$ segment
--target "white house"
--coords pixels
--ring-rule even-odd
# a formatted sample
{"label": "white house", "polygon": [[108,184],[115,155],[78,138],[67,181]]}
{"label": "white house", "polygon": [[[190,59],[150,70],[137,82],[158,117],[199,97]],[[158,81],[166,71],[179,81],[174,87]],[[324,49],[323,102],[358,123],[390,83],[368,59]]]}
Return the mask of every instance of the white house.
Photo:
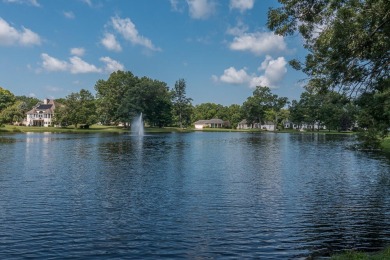
{"label": "white house", "polygon": [[257,123],[249,124],[246,119],[245,119],[238,123],[237,129],[260,129],[270,131],[275,131],[275,124],[272,122]]}
{"label": "white house", "polygon": [[47,127],[52,125],[54,123],[52,122],[54,115],[54,111],[56,107],[56,102],[53,101],[55,100],[45,99],[42,103],[38,103],[34,108],[27,112],[27,117],[25,121],[26,126],[40,126]]}
{"label": "white house", "polygon": [[229,121],[224,121],[220,119],[211,119],[209,120],[201,120],[197,121],[194,123],[195,129],[200,130],[201,130],[204,128],[223,128],[231,126]]}

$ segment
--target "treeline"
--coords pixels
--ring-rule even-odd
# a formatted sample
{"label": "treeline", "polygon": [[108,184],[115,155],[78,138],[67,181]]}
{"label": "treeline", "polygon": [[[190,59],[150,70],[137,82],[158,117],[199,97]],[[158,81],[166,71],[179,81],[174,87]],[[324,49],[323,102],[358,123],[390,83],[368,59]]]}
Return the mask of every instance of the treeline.
{"label": "treeline", "polygon": [[[272,92],[268,87],[258,86],[242,105],[235,104],[228,106],[212,103],[204,103],[193,106],[192,99],[186,96],[186,83],[184,79],[179,79],[171,89],[164,82],[146,77],[137,77],[130,72],[118,71],[111,74],[107,80],[98,80],[95,85],[96,95],[84,89],[57,100],[58,105],[55,112],[54,124],[63,126],[74,125],[76,128],[81,125],[91,125],[97,123],[105,125],[123,125],[128,128],[133,118],[142,112],[145,123],[152,127],[162,127],[167,126],[188,127],[198,120],[218,118],[230,122],[231,128],[235,128],[244,118],[248,124],[267,122],[273,124],[280,130],[288,120],[299,128],[304,125],[309,126],[313,130],[323,128],[330,130],[344,131],[349,130],[361,130],[366,135],[372,131],[370,143],[378,143],[378,138],[386,136],[390,123],[390,113],[388,92],[384,93],[364,93],[356,98],[352,98],[338,92],[307,85],[299,100],[290,101],[285,97],[280,97]],[[27,112],[40,101],[35,98],[20,96],[15,96],[8,90],[0,88],[0,124],[22,122]]]}
{"label": "treeline", "polygon": [[[212,103],[204,103],[197,105],[192,105],[192,99],[186,96],[186,83],[184,79],[179,79],[171,90],[165,82],[144,77],[137,77],[130,72],[118,71],[111,74],[107,80],[98,80],[95,85],[96,95],[84,89],[56,100],[59,105],[56,109],[54,123],[63,126],[73,125],[77,127],[81,125],[91,125],[99,122],[104,125],[123,125],[128,128],[133,118],[142,113],[146,124],[153,127],[175,126],[180,127],[188,127],[198,120],[218,118],[230,122],[231,128],[236,128],[239,122],[245,119],[248,124],[270,122],[278,128],[283,128],[285,122],[290,121],[300,127],[304,124],[321,126],[329,130],[345,131],[359,125],[369,129],[369,120],[365,117],[367,110],[364,114],[359,106],[364,100],[352,100],[343,95],[333,91],[321,92],[316,92],[314,88],[307,87],[306,91],[302,93],[300,100],[293,100],[289,102],[287,98],[272,93],[270,88],[258,86],[242,105],[235,104],[228,106]],[[10,91],[0,88],[0,119],[2,123],[22,122],[26,116],[26,112],[40,101],[35,98],[20,96],[14,96]]]}

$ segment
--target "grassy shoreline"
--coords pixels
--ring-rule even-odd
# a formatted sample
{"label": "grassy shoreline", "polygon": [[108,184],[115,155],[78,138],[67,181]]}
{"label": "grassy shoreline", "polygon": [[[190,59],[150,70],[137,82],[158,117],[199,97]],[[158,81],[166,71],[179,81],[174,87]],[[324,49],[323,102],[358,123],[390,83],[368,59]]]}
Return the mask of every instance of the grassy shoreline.
{"label": "grassy shoreline", "polygon": [[390,259],[390,247],[387,247],[381,251],[372,253],[361,252],[357,251],[346,251],[346,252],[334,255],[329,259],[333,260],[345,260],[343,259],[352,260],[379,260]]}
{"label": "grassy shoreline", "polygon": [[[0,133],[19,133],[36,132],[40,133],[44,132],[61,133],[127,133],[131,130],[116,126],[111,126],[93,125],[88,129],[84,129],[76,128],[73,126],[63,128],[55,127],[33,127],[19,126],[7,125],[4,127],[0,127]],[[182,133],[199,131],[202,132],[243,132],[252,133],[267,132],[263,130],[254,129],[242,130],[236,129],[210,128],[206,128],[202,130],[196,130],[193,128],[181,129],[177,127],[170,127],[160,128],[149,127],[145,128],[145,133],[163,133],[180,132]],[[281,130],[274,133],[291,133],[314,134],[355,134],[352,132],[323,131],[318,131],[310,132],[312,131],[299,132],[295,130]],[[383,152],[390,153],[390,136],[383,140],[382,145]]]}

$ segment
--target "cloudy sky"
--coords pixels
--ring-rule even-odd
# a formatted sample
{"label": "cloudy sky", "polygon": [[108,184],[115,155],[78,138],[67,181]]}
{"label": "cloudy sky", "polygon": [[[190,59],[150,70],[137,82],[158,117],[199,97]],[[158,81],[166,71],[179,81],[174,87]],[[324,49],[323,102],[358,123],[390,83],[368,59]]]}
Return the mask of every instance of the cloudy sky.
{"label": "cloudy sky", "polygon": [[64,97],[83,88],[95,93],[94,86],[97,80],[102,79],[106,80],[112,71],[121,70],[130,71],[137,76],[145,76],[166,82],[171,88],[180,77],[187,81],[187,96],[193,98],[193,104],[211,102],[226,105],[243,103],[247,97],[251,96],[255,86],[261,85],[271,87],[274,93],[294,99],[298,98],[302,90],[301,81],[305,76],[289,67],[288,61],[293,58],[303,58],[305,54],[300,36],[284,37],[275,35],[266,28],[267,12],[270,7],[277,7],[277,0],[132,0],[0,0],[0,86],[9,90],[17,95],[33,96],[39,98],[59,98]]}

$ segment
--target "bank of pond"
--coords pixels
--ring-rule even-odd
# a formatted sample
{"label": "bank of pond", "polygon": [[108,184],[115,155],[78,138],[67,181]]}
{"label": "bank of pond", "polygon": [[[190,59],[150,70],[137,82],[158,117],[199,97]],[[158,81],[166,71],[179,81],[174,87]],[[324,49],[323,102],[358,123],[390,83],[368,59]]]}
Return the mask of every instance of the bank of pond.
{"label": "bank of pond", "polygon": [[[114,126],[94,125],[86,127],[79,127],[77,128],[73,126],[63,127],[40,127],[22,126],[6,125],[0,128],[0,132],[12,133],[35,132],[39,133],[42,132],[65,133],[127,133],[130,129],[119,126]],[[216,128],[205,128],[201,130],[197,130],[192,127],[188,128],[170,127],[165,127],[161,128],[157,127],[146,127],[145,130],[146,133],[161,133],[184,132],[192,132],[196,131],[209,132],[251,132],[255,133],[264,132],[269,132],[265,130],[255,129],[238,129]],[[313,131],[300,131],[292,129],[285,129],[274,132],[277,133],[290,133],[313,134],[333,134],[331,135],[340,134],[355,134],[355,132],[348,131],[348,132],[331,131],[327,130]],[[383,140],[382,145],[382,150],[387,153],[390,153],[390,136]]]}

